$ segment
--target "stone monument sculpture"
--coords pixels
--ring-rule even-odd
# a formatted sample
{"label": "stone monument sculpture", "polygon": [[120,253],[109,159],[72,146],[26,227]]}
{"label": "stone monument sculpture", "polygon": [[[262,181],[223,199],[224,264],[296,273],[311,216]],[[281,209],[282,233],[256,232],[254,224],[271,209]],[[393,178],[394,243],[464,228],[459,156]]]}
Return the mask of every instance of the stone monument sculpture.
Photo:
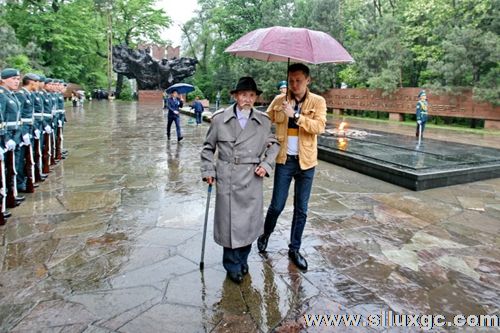
{"label": "stone monument sculpture", "polygon": [[132,49],[125,45],[113,46],[113,70],[117,73],[125,75],[130,79],[136,79],[138,90],[158,90],[165,89],[174,84],[181,82],[186,78],[192,76],[195,72],[196,59],[187,57],[182,57],[169,60],[165,58],[158,60],[154,59],[149,53],[147,49]]}

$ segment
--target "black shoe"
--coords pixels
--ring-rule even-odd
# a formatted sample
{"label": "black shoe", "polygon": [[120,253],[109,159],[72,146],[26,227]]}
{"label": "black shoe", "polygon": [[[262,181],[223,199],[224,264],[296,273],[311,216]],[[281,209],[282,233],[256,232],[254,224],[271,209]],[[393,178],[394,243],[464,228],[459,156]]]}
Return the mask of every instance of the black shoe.
{"label": "black shoe", "polygon": [[36,184],[33,184],[34,189],[35,188],[38,188],[40,185],[35,183]]}
{"label": "black shoe", "polygon": [[268,244],[268,240],[270,235],[263,234],[260,236],[259,237],[257,241],[257,244],[259,252],[265,252]]}
{"label": "black shoe", "polygon": [[248,274],[249,270],[249,268],[248,264],[242,264],[241,273],[243,276],[247,274]]}
{"label": "black shoe", "polygon": [[243,278],[241,273],[239,272],[228,272],[227,275],[230,280],[238,284],[240,284],[242,282]]}
{"label": "black shoe", "polygon": [[183,138],[183,137],[182,136],[178,138],[178,142],[179,142],[184,139]]}
{"label": "black shoe", "polygon": [[14,198],[16,199],[14,200],[21,202],[25,200],[25,197],[23,196],[18,196]]}
{"label": "black shoe", "polygon": [[7,211],[3,212],[3,216],[4,218],[8,218],[12,215],[9,211],[5,210]]}
{"label": "black shoe", "polygon": [[308,267],[306,259],[299,253],[299,250],[289,250],[288,253],[288,255],[291,260],[297,267],[298,268],[305,271]]}

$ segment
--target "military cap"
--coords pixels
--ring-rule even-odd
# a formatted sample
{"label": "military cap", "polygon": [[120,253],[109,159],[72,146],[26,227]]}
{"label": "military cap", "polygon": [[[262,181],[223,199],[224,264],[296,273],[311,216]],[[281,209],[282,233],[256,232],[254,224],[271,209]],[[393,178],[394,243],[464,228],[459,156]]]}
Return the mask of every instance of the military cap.
{"label": "military cap", "polygon": [[39,73],[40,82],[45,82],[46,77],[44,75],[40,74]]}
{"label": "military cap", "polygon": [[279,89],[288,87],[287,86],[287,81],[283,80],[281,81],[277,84],[277,88]]}
{"label": "military cap", "polygon": [[6,68],[1,71],[1,77],[2,79],[6,79],[17,76],[20,76],[20,71],[16,69],[12,68]]}
{"label": "military cap", "polygon": [[32,73],[29,73],[24,75],[24,78],[28,79],[32,81],[40,81],[40,76],[39,76],[36,74]]}
{"label": "military cap", "polygon": [[53,79],[51,78],[45,78],[45,84],[50,83],[54,82],[53,81]]}
{"label": "military cap", "polygon": [[421,90],[418,95],[419,99],[422,95],[426,95],[426,94],[425,90]]}

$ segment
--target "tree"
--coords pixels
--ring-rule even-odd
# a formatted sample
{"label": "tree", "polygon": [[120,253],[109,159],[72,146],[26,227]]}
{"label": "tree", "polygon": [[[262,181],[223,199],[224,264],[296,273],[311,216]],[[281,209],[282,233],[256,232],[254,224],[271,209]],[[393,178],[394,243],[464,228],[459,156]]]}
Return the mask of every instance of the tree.
{"label": "tree", "polygon": [[[115,45],[124,44],[130,47],[134,47],[139,44],[153,42],[161,45],[167,43],[160,36],[161,30],[169,27],[171,23],[171,19],[163,10],[154,8],[155,0],[113,0],[111,12],[112,30],[113,41]],[[121,93],[123,81],[123,74],[117,74],[116,95],[118,99]],[[101,2],[101,8],[105,8],[101,12],[106,15],[108,6],[104,3],[104,7]],[[109,0],[99,0],[103,2]]]}
{"label": "tree", "polygon": [[[54,0],[53,2],[35,2],[28,1],[10,2],[6,5],[4,18],[12,26],[21,45],[29,45],[34,44],[38,46],[40,51],[40,64],[45,68],[45,74],[74,82],[85,82],[85,77],[91,63],[95,65],[94,59],[96,51],[96,45],[95,41],[99,35],[100,22],[94,13],[92,0],[77,0],[65,3]],[[27,54],[32,62],[37,59]]]}

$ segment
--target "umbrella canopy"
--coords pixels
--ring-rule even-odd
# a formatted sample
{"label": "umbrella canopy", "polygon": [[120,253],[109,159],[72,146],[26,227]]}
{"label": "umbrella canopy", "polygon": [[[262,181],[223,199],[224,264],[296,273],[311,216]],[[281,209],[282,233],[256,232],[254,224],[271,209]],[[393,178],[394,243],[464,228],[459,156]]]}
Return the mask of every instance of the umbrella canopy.
{"label": "umbrella canopy", "polygon": [[258,29],[250,32],[241,37],[228,47],[225,51],[236,56],[251,58],[266,61],[285,61],[304,62],[312,64],[333,63],[351,63],[355,61],[339,42],[329,35],[323,32],[301,28],[297,28],[276,26],[274,27]]}
{"label": "umbrella canopy", "polygon": [[192,85],[185,83],[177,83],[167,88],[166,91],[167,93],[171,93],[175,90],[180,94],[186,94],[195,90],[195,87]]}

